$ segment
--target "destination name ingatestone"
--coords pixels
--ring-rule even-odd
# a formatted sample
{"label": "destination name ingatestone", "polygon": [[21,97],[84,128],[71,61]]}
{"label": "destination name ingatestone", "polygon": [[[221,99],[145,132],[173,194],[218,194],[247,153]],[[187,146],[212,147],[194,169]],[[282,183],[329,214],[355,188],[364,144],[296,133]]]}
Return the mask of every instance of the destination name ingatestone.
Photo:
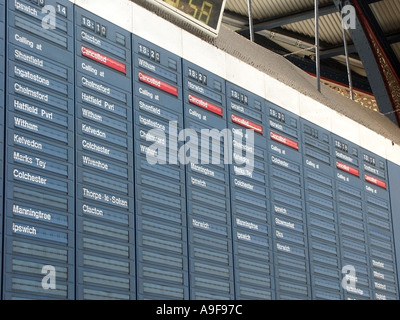
{"label": "destination name ingatestone", "polygon": [[14,67],[14,74],[24,79],[26,79],[37,83],[43,85],[50,86],[50,80],[47,79],[43,77],[38,74],[32,73],[30,71],[21,69],[19,67],[15,66]]}

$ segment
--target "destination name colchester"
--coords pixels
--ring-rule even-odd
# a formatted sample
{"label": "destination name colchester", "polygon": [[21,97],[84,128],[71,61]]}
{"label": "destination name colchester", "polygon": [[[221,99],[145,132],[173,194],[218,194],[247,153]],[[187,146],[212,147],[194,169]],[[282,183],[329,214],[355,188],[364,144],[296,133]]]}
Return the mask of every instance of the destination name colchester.
{"label": "destination name colchester", "polygon": [[47,181],[47,179],[42,177],[39,175],[33,175],[29,173],[22,171],[17,170],[19,169],[14,169],[13,172],[13,176],[16,178],[32,182],[37,183],[42,185],[46,185]]}

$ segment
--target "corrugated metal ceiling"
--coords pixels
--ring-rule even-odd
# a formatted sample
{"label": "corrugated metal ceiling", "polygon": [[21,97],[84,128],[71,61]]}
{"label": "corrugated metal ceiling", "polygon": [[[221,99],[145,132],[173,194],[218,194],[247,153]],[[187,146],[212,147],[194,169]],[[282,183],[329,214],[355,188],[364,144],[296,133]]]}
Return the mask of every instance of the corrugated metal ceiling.
{"label": "corrugated metal ceiling", "polygon": [[[252,0],[252,13],[255,23],[265,21],[281,18],[290,15],[314,10],[314,0]],[[341,21],[339,12],[332,13],[334,14],[325,15],[320,17],[320,40],[330,44],[341,44],[343,41],[341,30]],[[293,23],[282,25],[281,28],[290,31],[298,33],[313,38],[315,33],[315,23],[314,18]],[[227,0],[225,9],[231,12],[244,16],[248,16],[248,0]],[[333,5],[332,0],[319,0],[319,6],[322,7]]]}
{"label": "corrugated metal ceiling", "polygon": [[[400,0],[388,0],[376,2],[370,5],[371,9],[375,16],[381,28],[384,33],[389,35],[394,34],[398,34],[400,30]],[[391,45],[393,51],[400,61],[400,43],[395,43]]]}
{"label": "corrugated metal ceiling", "polygon": [[[341,30],[341,19],[339,13],[335,13],[327,15],[321,16],[319,19],[320,36],[320,40],[329,44],[335,45],[343,43],[343,38]],[[315,19],[309,19],[282,26],[282,28],[287,30],[305,35],[312,38],[315,34]]]}
{"label": "corrugated metal ceiling", "polygon": [[[296,55],[301,59],[314,59],[315,51],[314,47],[315,39],[315,21],[314,16],[315,0],[251,0],[252,8],[252,15],[255,33],[266,40],[257,40],[263,45],[269,46],[282,55],[289,57]],[[361,9],[367,20],[382,43],[380,43],[381,47],[388,51],[388,59],[385,63],[390,60],[396,71],[400,65],[400,0],[350,0],[350,4],[359,3],[357,7]],[[324,56],[324,64],[335,69],[335,62],[344,65],[346,60],[344,56],[343,37],[340,12],[337,8],[335,0],[319,0],[320,15],[319,20],[319,31],[320,49]],[[226,15],[225,24],[244,36],[249,36],[248,0],[227,0],[225,9]],[[369,86],[366,72],[349,32],[345,31],[347,43],[350,49],[350,66],[353,72],[362,76],[359,83],[364,91]],[[342,74],[341,81],[347,77],[347,72],[342,70]],[[336,70],[332,70],[333,82],[335,75]],[[396,73],[400,75],[399,69]]]}
{"label": "corrugated metal ceiling", "polygon": [[[252,4],[253,18],[257,20],[272,19],[290,14],[295,13],[306,10],[314,9],[314,0],[252,0]],[[225,9],[238,14],[246,16],[248,15],[248,9],[247,0],[227,0]],[[319,0],[321,6],[327,5],[332,3],[332,0]]]}

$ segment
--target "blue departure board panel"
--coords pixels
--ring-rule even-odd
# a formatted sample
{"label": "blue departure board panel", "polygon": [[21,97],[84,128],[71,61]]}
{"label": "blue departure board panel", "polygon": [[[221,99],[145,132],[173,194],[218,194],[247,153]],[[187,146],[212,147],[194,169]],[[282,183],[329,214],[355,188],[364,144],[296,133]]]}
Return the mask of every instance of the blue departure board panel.
{"label": "blue departure board panel", "polygon": [[308,238],[310,257],[310,264],[312,295],[312,299],[320,299],[339,300],[343,298],[341,285],[342,277],[341,271],[342,267],[339,244],[339,236],[337,212],[336,213],[335,168],[332,153],[334,148],[330,136],[329,132],[307,121],[301,121],[302,127],[303,156],[307,221]]}
{"label": "blue departure board panel", "polygon": [[[0,168],[2,168],[0,174],[0,204],[4,203],[3,202],[3,185],[4,177],[3,179],[4,157],[4,122],[5,84],[5,36],[6,36],[5,32],[6,28],[5,21],[5,3],[1,2],[0,5]],[[0,205],[0,257],[2,257],[3,243],[3,205]],[[0,272],[2,275],[2,266],[0,266]],[[1,298],[1,291],[0,296]]]}
{"label": "blue departure board panel", "polygon": [[[389,180],[387,164],[385,159],[361,148],[360,160],[361,168],[361,178],[364,183],[364,197],[363,201],[365,216],[365,220],[368,232],[367,234],[369,251],[370,277],[373,295],[371,299],[382,300],[397,300],[399,296],[397,281],[396,277],[397,271],[395,255],[394,233],[392,219],[392,209],[389,191]],[[397,190],[392,187],[391,190]]]}
{"label": "blue departure board panel", "polygon": [[222,76],[224,69],[214,70],[196,64],[197,56],[188,50],[184,58],[151,41],[136,34],[66,0],[7,0],[0,3],[0,275],[0,299],[9,300],[136,300],[399,300],[400,228],[400,166],[390,160],[398,146],[384,146],[375,154],[346,132],[345,138],[331,132],[318,121],[309,121]]}
{"label": "blue departure board panel", "polygon": [[136,298],[135,267],[134,197],[133,164],[132,87],[131,36],[128,32],[84,10],[76,8],[75,14],[76,28],[75,62],[76,66],[76,131],[77,141],[76,164],[77,175],[76,182],[77,188],[76,211],[77,216],[76,245],[77,267],[77,299],[132,299]]}
{"label": "blue departure board panel", "polygon": [[311,299],[309,260],[307,234],[303,172],[303,163],[301,139],[301,131],[299,117],[279,107],[267,102],[266,111],[268,115],[267,126],[267,148],[269,152],[268,162],[270,166],[270,183],[272,227],[274,240],[275,268],[275,276],[277,292],[277,299]]}
{"label": "blue departure board panel", "polygon": [[232,163],[230,167],[231,202],[232,225],[235,274],[235,299],[275,299],[273,260],[273,252],[270,206],[269,197],[269,185],[267,155],[267,142],[266,117],[264,99],[231,83],[227,83],[227,104],[228,126],[232,135]]}
{"label": "blue departure board panel", "polygon": [[181,59],[175,55],[139,37],[133,37],[133,44],[134,110],[136,213],[137,245],[137,299],[145,299],[180,300],[189,298],[187,242],[185,175],[184,164],[179,162],[178,152],[183,142],[178,142],[178,134],[183,128],[182,93],[182,73]]}
{"label": "blue departure board panel", "polygon": [[190,298],[194,300],[201,299],[234,299],[234,285],[231,224],[230,210],[229,169],[229,162],[230,142],[228,138],[225,87],[225,80],[189,62],[184,60],[183,65],[184,93],[184,112],[185,138],[186,173],[188,220],[188,239],[189,255]]}
{"label": "blue departure board panel", "polygon": [[362,162],[362,155],[359,146],[346,140],[336,136],[332,136],[334,148],[333,152],[335,171],[336,199],[340,237],[341,257],[342,267],[348,269],[353,267],[356,272],[356,281],[353,274],[348,276],[348,284],[344,288],[344,299],[372,299],[369,255],[366,214],[363,207],[364,189],[364,184],[361,176]]}
{"label": "blue departure board panel", "polygon": [[[400,256],[400,230],[396,226],[400,225],[400,215],[396,214],[395,208],[400,208],[400,197],[399,197],[390,193],[390,200],[392,210],[392,214],[388,217],[390,222],[392,220],[393,228],[393,232],[395,249],[394,254],[395,252],[396,259],[393,270],[390,270],[390,274],[394,273],[395,275],[393,280],[399,284],[400,282],[399,270]],[[397,165],[390,161],[387,161],[387,179],[390,190],[400,190],[400,179],[396,178],[400,176],[400,166]],[[375,265],[373,262],[373,268],[378,267],[378,264],[381,269],[385,269],[385,264],[380,263],[376,260]],[[400,294],[398,292],[397,296],[398,298]]]}
{"label": "blue departure board panel", "polygon": [[[18,0],[8,1],[7,16],[8,43],[7,80],[6,152],[5,169],[6,189],[4,230],[5,236],[3,294],[4,299],[71,299],[75,298],[74,277],[75,272],[74,259],[74,227],[75,223],[74,214],[74,99],[73,18],[73,5],[67,1],[61,2],[50,0],[37,2]],[[46,3],[53,9],[52,14],[43,8]]]}

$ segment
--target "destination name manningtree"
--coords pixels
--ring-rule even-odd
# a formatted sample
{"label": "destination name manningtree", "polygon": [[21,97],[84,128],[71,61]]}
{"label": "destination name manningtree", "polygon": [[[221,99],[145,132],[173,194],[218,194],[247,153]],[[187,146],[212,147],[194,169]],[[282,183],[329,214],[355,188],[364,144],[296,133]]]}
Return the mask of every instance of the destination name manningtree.
{"label": "destination name manningtree", "polygon": [[13,204],[13,213],[16,214],[32,217],[36,219],[38,219],[50,221],[52,217],[51,214],[43,212],[44,211],[39,210],[35,210],[31,208],[25,208],[20,206],[16,204]]}

